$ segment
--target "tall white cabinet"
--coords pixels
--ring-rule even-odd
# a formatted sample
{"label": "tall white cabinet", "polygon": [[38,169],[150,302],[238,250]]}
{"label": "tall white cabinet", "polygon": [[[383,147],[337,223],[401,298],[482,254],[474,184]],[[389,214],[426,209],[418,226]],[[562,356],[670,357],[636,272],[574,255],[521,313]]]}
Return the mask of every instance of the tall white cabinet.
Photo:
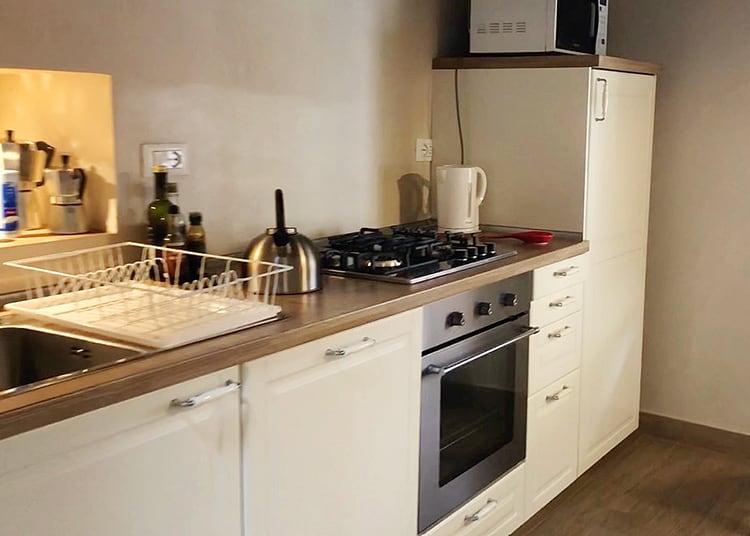
{"label": "tall white cabinet", "polygon": [[461,161],[455,87],[456,82],[466,162],[485,168],[489,181],[487,196],[480,210],[480,223],[579,232],[590,242],[587,279],[583,293],[580,381],[580,416],[578,442],[578,472],[585,471],[638,426],[646,250],[656,76],[586,67],[562,68],[487,68],[433,71],[433,131],[435,166]]}
{"label": "tall white cabinet", "polygon": [[422,310],[413,310],[349,330],[250,362],[243,366],[243,433],[246,534],[256,536],[352,536],[415,535],[417,531],[419,412],[421,374]]}
{"label": "tall white cabinet", "polygon": [[[240,473],[240,406],[238,385],[239,369],[235,367],[173,386],[0,441],[0,534],[39,536],[113,536],[216,535],[239,536],[242,529]],[[174,407],[174,399],[185,401],[192,399],[196,406]]]}

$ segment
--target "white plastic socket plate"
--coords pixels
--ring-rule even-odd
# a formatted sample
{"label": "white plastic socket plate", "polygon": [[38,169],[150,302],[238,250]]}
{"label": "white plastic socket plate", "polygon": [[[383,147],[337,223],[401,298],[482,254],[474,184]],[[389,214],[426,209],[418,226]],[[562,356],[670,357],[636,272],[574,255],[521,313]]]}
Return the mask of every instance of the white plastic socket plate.
{"label": "white plastic socket plate", "polygon": [[170,176],[184,176],[190,174],[187,144],[173,143],[167,144],[147,144],[141,145],[142,153],[142,177],[151,177],[152,173],[152,169],[154,165],[163,165],[168,169]]}
{"label": "white plastic socket plate", "polygon": [[433,143],[432,139],[416,139],[416,161],[421,162],[428,162],[432,161],[433,157]]}

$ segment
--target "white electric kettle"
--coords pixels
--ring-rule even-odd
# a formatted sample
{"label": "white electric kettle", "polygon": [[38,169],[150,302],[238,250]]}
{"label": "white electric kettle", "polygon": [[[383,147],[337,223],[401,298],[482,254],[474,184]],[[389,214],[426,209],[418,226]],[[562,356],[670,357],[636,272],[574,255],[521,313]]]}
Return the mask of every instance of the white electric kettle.
{"label": "white electric kettle", "polygon": [[453,165],[444,165],[436,168],[437,222],[439,231],[474,233],[479,231],[479,207],[484,199],[487,188],[487,178],[485,172],[480,168],[475,166]]}

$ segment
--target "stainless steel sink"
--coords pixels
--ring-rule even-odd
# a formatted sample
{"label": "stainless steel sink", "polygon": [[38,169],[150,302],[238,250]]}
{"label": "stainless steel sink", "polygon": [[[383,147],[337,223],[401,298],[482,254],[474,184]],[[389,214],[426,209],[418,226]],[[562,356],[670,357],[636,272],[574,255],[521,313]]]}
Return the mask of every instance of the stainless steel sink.
{"label": "stainless steel sink", "polygon": [[58,380],[96,368],[120,362],[145,353],[139,349],[39,327],[20,325],[0,325],[0,395],[31,387],[35,387],[46,384],[53,380]]}

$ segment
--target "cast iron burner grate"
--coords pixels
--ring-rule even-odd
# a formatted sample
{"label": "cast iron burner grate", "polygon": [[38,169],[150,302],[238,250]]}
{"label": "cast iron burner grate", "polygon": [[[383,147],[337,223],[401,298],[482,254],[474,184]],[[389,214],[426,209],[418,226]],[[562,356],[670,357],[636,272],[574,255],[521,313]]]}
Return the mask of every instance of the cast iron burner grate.
{"label": "cast iron burner grate", "polygon": [[449,233],[438,233],[434,228],[419,226],[395,226],[384,229],[364,228],[357,232],[333,236],[318,241],[324,273],[364,278],[407,284],[417,283],[512,256],[518,253],[514,250],[498,250],[495,243],[481,241],[477,234]]}

